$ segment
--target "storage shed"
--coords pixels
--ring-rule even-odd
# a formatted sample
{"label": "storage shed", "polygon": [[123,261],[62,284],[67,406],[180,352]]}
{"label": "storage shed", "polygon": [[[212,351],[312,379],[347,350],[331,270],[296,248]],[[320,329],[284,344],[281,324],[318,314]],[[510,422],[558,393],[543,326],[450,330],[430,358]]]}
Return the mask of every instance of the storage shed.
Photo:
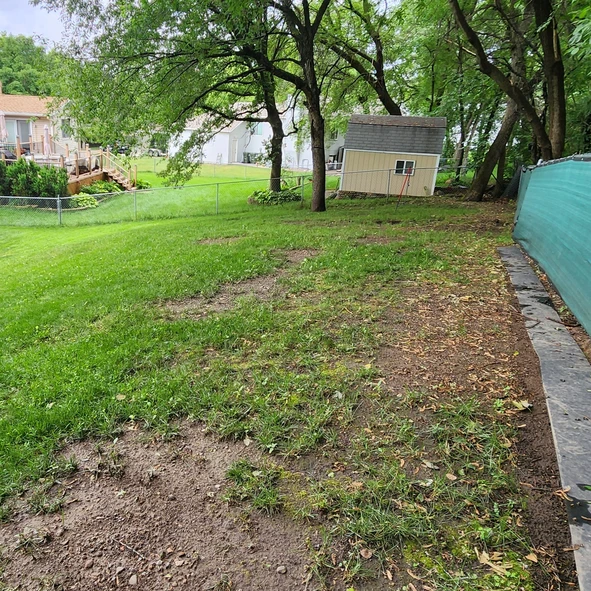
{"label": "storage shed", "polygon": [[344,192],[358,192],[391,195],[405,194],[415,196],[433,195],[439,162],[446,130],[446,118],[428,117],[353,115],[349,122],[344,146],[345,152],[340,190]]}

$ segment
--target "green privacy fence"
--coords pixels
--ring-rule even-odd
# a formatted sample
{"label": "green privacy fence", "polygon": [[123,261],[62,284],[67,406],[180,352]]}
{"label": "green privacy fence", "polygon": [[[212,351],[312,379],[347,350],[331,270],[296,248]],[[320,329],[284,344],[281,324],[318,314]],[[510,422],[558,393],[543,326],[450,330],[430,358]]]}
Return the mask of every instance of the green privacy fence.
{"label": "green privacy fence", "polygon": [[564,301],[587,331],[591,334],[591,154],[555,161],[525,170],[521,177],[513,237],[543,269],[560,294]]}

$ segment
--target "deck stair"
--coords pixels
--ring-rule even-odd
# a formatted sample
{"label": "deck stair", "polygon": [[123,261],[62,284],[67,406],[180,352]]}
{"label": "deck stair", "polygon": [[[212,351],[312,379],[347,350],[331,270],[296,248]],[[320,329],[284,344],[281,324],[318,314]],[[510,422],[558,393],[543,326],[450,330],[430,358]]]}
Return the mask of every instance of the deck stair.
{"label": "deck stair", "polygon": [[124,190],[129,191],[133,190],[135,188],[130,178],[124,175],[120,172],[116,170],[110,170],[104,169],[110,181],[115,182],[123,188]]}
{"label": "deck stair", "polygon": [[124,162],[115,156],[108,150],[101,152],[101,156],[102,170],[106,173],[110,180],[114,181],[127,191],[134,190],[137,180],[137,167],[134,172],[132,168],[125,166]]}

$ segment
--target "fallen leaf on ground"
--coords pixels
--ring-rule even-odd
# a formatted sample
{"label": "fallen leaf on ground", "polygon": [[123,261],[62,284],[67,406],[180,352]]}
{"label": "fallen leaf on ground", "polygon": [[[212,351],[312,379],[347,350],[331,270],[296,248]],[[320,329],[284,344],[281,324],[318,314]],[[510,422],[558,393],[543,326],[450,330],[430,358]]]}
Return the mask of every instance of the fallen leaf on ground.
{"label": "fallen leaf on ground", "polygon": [[421,578],[410,571],[410,569],[407,569],[407,573],[414,579],[418,581],[421,581]]}
{"label": "fallen leaf on ground", "polygon": [[426,467],[432,470],[439,470],[439,467],[435,464],[429,461],[425,460],[424,459],[423,463]]}
{"label": "fallen leaf on ground", "polygon": [[363,548],[360,552],[361,556],[366,559],[370,559],[373,555],[373,551],[367,548]]}
{"label": "fallen leaf on ground", "polygon": [[530,410],[534,407],[533,406],[529,401],[525,400],[522,400],[518,401],[512,401],[512,403],[518,411],[523,411]]}
{"label": "fallen leaf on ground", "polygon": [[529,561],[537,563],[538,562],[538,558],[536,554],[533,552],[524,557]]}

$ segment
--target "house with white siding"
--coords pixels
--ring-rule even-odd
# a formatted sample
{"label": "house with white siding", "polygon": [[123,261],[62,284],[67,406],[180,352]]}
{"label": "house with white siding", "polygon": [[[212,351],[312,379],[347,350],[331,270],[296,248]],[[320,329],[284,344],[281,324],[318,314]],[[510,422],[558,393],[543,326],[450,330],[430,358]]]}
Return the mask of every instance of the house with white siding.
{"label": "house with white siding", "polygon": [[[220,164],[251,163],[259,162],[266,152],[266,147],[272,136],[272,130],[270,124],[266,122],[255,123],[240,121],[234,121],[218,131],[203,147],[201,158],[203,162]],[[284,138],[283,145],[283,162],[285,168],[312,169],[312,153],[310,140],[298,141],[298,137],[295,133]],[[203,123],[203,119],[197,118],[189,123],[184,131],[172,141],[169,147],[169,155],[174,155],[185,141],[189,139],[192,132],[198,130]],[[341,153],[344,139],[339,133],[327,138],[326,147],[327,162],[336,161]],[[284,129],[288,129],[292,120],[290,113],[283,116]]]}

